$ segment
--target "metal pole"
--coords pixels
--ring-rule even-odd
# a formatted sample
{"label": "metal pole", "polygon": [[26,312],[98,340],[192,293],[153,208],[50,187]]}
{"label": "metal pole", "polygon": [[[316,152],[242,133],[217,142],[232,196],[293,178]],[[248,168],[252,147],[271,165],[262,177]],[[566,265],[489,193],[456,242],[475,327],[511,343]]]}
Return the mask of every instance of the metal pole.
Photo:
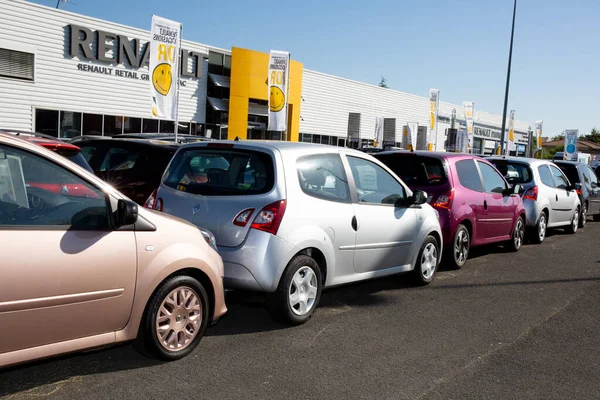
{"label": "metal pole", "polygon": [[180,77],[182,65],[181,66],[182,61],[181,52],[182,32],[182,28],[183,30],[182,24],[180,24],[179,37],[177,49],[177,53],[178,65],[176,77],[176,89],[177,87],[176,98],[175,133],[174,142],[178,143],[179,114],[179,106],[180,92],[181,88],[180,85]]}
{"label": "metal pole", "polygon": [[501,135],[501,139],[500,143],[501,147],[501,154],[505,154],[505,147],[504,143],[505,139],[505,134],[507,111],[507,107],[509,91],[510,75],[511,70],[512,56],[513,43],[515,20],[517,0],[514,0],[513,16],[511,34],[509,54],[507,75],[506,84],[503,113]]}

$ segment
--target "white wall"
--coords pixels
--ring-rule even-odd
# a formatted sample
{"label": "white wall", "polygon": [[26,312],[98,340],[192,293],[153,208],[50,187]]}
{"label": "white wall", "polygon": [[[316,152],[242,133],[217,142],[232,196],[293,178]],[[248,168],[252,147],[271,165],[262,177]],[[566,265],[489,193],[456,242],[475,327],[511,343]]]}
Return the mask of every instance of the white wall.
{"label": "white wall", "polygon": [[[374,138],[375,118],[379,116],[396,119],[396,141],[401,143],[402,127],[409,122],[417,122],[421,125],[428,126],[429,110],[429,97],[418,96],[372,85],[349,80],[309,70],[304,70],[302,94],[300,132],[306,133],[347,137],[348,113],[352,112],[361,113],[361,138]],[[475,103],[475,123],[493,126],[500,130],[502,116],[478,110]],[[439,114],[450,117],[452,109],[456,109],[458,120],[464,119],[464,106],[440,102]],[[437,150],[444,150],[445,129],[450,127],[450,123],[440,122],[438,127]],[[515,121],[515,131],[526,133],[530,124],[524,121]],[[440,92],[440,100],[444,97],[443,88]],[[424,89],[426,96],[429,88]]]}
{"label": "white wall", "polygon": [[[33,129],[33,109],[36,108],[149,118],[151,107],[149,81],[106,75],[77,70],[78,62],[101,66],[116,67],[102,62],[82,60],[69,56],[69,24],[81,25],[93,30],[103,30],[133,38],[139,38],[142,45],[147,42],[150,32],[100,20],[19,0],[0,0],[0,46],[25,51],[33,50],[35,54],[35,81],[31,82],[0,77],[0,127],[29,130]],[[180,122],[205,122],[207,62],[204,62],[202,78],[181,78],[187,82],[180,92]],[[184,41],[182,47],[208,56],[208,50],[205,45]],[[120,65],[116,68],[139,72],[138,76],[148,72],[147,66],[137,69]],[[149,18],[148,27],[152,24]]]}

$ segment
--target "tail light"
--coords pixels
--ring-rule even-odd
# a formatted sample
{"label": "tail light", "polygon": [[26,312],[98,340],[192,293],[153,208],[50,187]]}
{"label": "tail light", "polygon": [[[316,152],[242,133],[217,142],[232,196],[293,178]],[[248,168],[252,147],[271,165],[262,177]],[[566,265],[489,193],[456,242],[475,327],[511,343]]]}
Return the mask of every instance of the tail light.
{"label": "tail light", "polygon": [[527,199],[534,201],[537,201],[538,193],[538,188],[537,186],[533,186],[533,187],[529,189],[524,193],[523,198],[524,200]]}
{"label": "tail light", "polygon": [[162,198],[158,197],[157,198],[158,189],[157,187],[152,193],[149,197],[144,204],[144,208],[157,210],[162,212],[163,208],[163,202]]}
{"label": "tail light", "polygon": [[286,200],[280,200],[264,207],[256,216],[251,226],[251,228],[264,231],[276,235],[286,209]]}
{"label": "tail light", "polygon": [[237,226],[244,227],[245,227],[253,214],[255,210],[254,208],[250,208],[244,210],[237,214],[233,221],[233,224]]}
{"label": "tail light", "polygon": [[454,189],[451,190],[441,195],[436,199],[433,205],[433,207],[448,209],[450,209],[451,208],[454,194]]}

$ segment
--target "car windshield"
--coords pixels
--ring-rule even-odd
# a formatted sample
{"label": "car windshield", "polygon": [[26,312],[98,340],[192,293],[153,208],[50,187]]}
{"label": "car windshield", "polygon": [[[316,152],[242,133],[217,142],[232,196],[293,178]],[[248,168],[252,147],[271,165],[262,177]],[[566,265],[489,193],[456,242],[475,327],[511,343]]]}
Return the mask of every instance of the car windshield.
{"label": "car windshield", "polygon": [[513,162],[505,160],[488,160],[492,163],[511,185],[518,184],[525,184],[531,182],[533,178],[533,175],[530,167],[526,164],[518,162]]}
{"label": "car windshield", "polygon": [[440,186],[446,183],[447,179],[441,159],[436,157],[422,156],[417,156],[410,154],[403,155],[395,154],[377,155],[376,157],[385,164],[410,187]]}
{"label": "car windshield", "polygon": [[273,161],[269,155],[259,152],[231,149],[191,148],[177,153],[165,175],[164,184],[172,188],[189,193],[203,195],[237,195],[260,194],[270,191],[274,185],[274,174]]}
{"label": "car windshield", "polygon": [[558,167],[562,170],[572,184],[576,183],[580,183],[580,180],[578,172],[576,166],[571,164],[567,164],[557,163]]}

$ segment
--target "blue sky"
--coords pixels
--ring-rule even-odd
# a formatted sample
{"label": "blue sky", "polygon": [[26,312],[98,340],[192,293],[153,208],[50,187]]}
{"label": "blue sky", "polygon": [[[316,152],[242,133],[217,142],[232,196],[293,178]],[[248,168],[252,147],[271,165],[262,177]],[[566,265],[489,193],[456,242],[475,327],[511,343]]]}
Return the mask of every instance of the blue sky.
{"label": "blue sky", "polygon": [[[441,0],[433,1],[411,0],[300,0],[296,1],[232,0],[225,1],[159,0],[71,0],[76,4],[66,4],[66,10],[149,30],[152,13],[181,22],[184,27],[184,38],[222,48],[243,47],[267,52],[271,49],[289,50],[293,58],[304,63],[305,68],[377,85],[383,75],[391,88],[427,97],[430,86],[440,89],[440,100],[460,104],[465,100],[474,100],[476,109],[502,113],[513,0]],[[600,24],[600,0],[519,0],[517,11],[509,108],[515,110],[517,119],[533,123],[538,119],[544,119],[544,135],[554,136],[565,129],[579,129],[581,133],[588,133],[594,125],[600,128]],[[39,3],[55,7],[57,0],[35,0]]]}

